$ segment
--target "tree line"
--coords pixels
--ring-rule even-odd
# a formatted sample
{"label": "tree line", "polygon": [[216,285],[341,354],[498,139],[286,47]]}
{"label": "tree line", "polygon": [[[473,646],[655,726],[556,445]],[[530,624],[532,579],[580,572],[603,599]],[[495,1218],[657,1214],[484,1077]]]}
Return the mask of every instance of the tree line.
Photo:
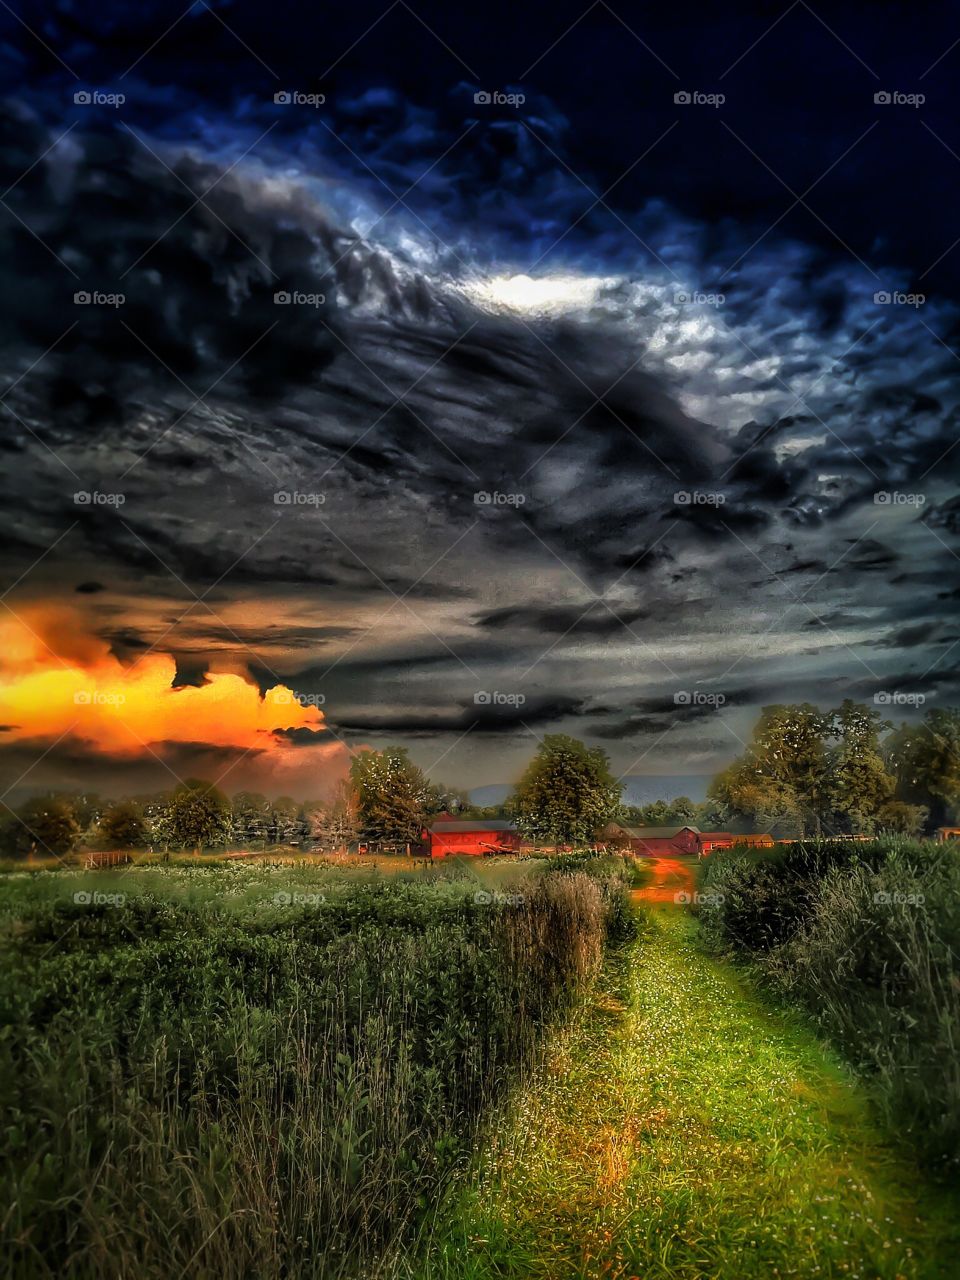
{"label": "tree line", "polygon": [[931,709],[918,724],[894,726],[872,708],[846,699],[837,710],[823,711],[809,703],[765,706],[742,754],[712,780],[705,802],[696,803],[685,797],[644,806],[624,805],[622,782],[613,775],[606,752],[564,734],[546,735],[510,797],[501,806],[475,807],[464,790],[432,782],[401,747],[358,751],[332,797],[323,802],[300,802],[242,791],[229,799],[211,783],[194,779],[160,795],[105,801],[96,796],[51,794],[30,799],[0,825],[0,852],[8,856],[44,852],[62,855],[80,846],[105,849],[146,848],[159,852],[296,844],[325,849],[346,848],[360,839],[415,845],[431,819],[443,811],[462,817],[513,819],[524,836],[541,843],[588,844],[609,820],[642,825],[695,825],[704,830],[733,828],[807,835],[900,833],[915,835],[958,820],[960,813],[960,710]]}

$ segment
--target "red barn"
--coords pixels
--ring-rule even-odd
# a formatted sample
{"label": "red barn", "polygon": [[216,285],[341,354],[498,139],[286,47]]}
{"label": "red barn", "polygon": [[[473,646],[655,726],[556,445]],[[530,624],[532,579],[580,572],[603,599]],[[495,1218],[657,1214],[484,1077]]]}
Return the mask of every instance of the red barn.
{"label": "red barn", "polygon": [[436,819],[424,835],[431,857],[466,855],[471,856],[482,856],[519,852],[520,838],[515,824],[503,820],[455,819]]}
{"label": "red barn", "polygon": [[729,832],[700,832],[700,851],[705,855],[716,849],[729,848],[740,839]]}
{"label": "red barn", "polygon": [[635,827],[612,823],[607,825],[598,836],[602,841],[638,856],[672,856],[690,854],[696,855],[699,850],[699,832],[696,827],[688,825],[664,827]]}

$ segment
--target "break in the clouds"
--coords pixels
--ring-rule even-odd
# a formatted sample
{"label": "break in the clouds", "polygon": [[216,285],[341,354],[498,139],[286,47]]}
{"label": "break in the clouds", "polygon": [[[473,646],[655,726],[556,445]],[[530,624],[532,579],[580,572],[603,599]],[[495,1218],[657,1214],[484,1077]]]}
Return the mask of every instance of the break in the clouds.
{"label": "break in the clouds", "polygon": [[[945,342],[958,313],[947,295],[914,307],[875,300],[911,284],[894,248],[879,246],[870,266],[838,247],[679,207],[667,187],[616,216],[594,206],[568,165],[568,120],[550,96],[530,90],[525,113],[483,117],[467,80],[453,82],[443,111],[383,85],[346,95],[300,125],[265,93],[203,114],[196,88],[157,87],[142,71],[130,80],[131,110],[98,115],[26,89],[5,102],[2,148],[8,218],[3,253],[5,587],[8,623],[22,639],[66,600],[91,652],[73,676],[96,674],[135,703],[143,751],[132,751],[123,715],[96,710],[72,725],[46,630],[15,664],[3,657],[4,752],[12,769],[27,768],[23,744],[47,753],[29,781],[142,771],[164,783],[220,751],[232,776],[276,790],[321,791],[360,742],[408,741],[421,764],[468,786],[509,777],[543,732],[564,729],[607,746],[619,770],[675,773],[718,765],[738,750],[759,705],[786,696],[825,703],[923,687],[927,699],[954,697],[958,360]],[[30,680],[61,690],[37,703],[23,693]],[[289,690],[295,715],[277,718],[274,690]]]}

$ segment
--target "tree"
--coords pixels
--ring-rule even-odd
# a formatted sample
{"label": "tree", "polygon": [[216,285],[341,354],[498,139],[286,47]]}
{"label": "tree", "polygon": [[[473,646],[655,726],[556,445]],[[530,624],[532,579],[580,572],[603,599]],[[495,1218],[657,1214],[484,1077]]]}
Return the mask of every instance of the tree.
{"label": "tree", "polygon": [[729,805],[717,799],[708,799],[696,806],[695,823],[701,831],[721,831],[726,829],[732,816]]}
{"label": "tree", "polygon": [[357,796],[348,780],[342,779],[338,784],[331,804],[313,811],[311,833],[324,850],[340,850],[348,848],[359,836],[360,828]]}
{"label": "tree", "polygon": [[142,808],[135,800],[120,800],[108,806],[100,819],[98,830],[99,839],[110,849],[119,849],[140,846],[146,841],[147,829]]}
{"label": "tree", "polygon": [[31,857],[37,854],[52,854],[59,857],[71,852],[81,831],[69,800],[63,797],[51,795],[28,800],[17,811],[17,823],[13,830],[13,848],[16,854]]}
{"label": "tree", "polygon": [[510,805],[521,831],[530,838],[558,843],[586,843],[593,839],[597,831],[620,812],[622,784],[611,774],[607,754],[599,748],[591,748],[569,735],[555,734],[546,736],[517,786]]}
{"label": "tree", "polygon": [[270,813],[270,806],[265,796],[261,794],[242,791],[234,795],[231,805],[231,834],[234,842],[244,848],[249,848],[256,844],[264,845],[267,839]]}
{"label": "tree", "polygon": [[920,835],[929,817],[929,809],[922,805],[912,805],[897,801],[890,801],[881,807],[876,818],[876,830],[881,833],[914,836]]}
{"label": "tree", "polygon": [[229,811],[226,799],[216,787],[204,780],[192,779],[175,789],[169,810],[170,842],[181,847],[193,847],[198,854],[206,847],[223,843],[229,831]]}
{"label": "tree", "polygon": [[435,813],[445,812],[455,815],[471,812],[473,808],[471,805],[468,791],[462,788],[442,783],[432,785],[433,801],[432,807]]}
{"label": "tree", "polygon": [[301,808],[291,796],[281,796],[270,805],[268,828],[269,837],[275,844],[287,844],[300,839],[300,820]]}
{"label": "tree", "polygon": [[356,754],[351,762],[350,779],[356,794],[359,820],[363,833],[370,838],[408,842],[418,841],[428,814],[432,809],[431,788],[423,772],[409,760],[406,749],[389,747],[382,751],[364,750]]}
{"label": "tree", "polygon": [[905,803],[924,805],[929,809],[932,826],[940,826],[956,820],[960,812],[960,711],[953,709],[929,710],[920,725],[903,725],[887,742],[888,758],[896,778],[896,799]]}
{"label": "tree", "polygon": [[881,731],[890,727],[875,710],[847,699],[831,714],[828,732],[835,741],[827,754],[826,766],[827,774],[825,791],[831,831],[871,834],[875,830],[880,812],[893,796],[896,782],[883,757],[880,742]]}
{"label": "tree", "polygon": [[824,816],[829,804],[826,737],[831,719],[810,704],[764,706],[746,751],[727,769],[715,778],[709,790],[710,799],[728,806],[733,814],[742,816],[763,829],[780,824],[798,827],[802,834],[821,834]]}

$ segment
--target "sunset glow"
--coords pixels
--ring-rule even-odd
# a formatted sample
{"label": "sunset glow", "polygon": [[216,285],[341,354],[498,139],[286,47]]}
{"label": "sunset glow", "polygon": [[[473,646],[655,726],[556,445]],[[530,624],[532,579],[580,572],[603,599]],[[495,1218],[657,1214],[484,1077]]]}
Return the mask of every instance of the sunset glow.
{"label": "sunset glow", "polygon": [[[63,735],[82,740],[86,750],[111,756],[139,755],[172,743],[267,753],[267,770],[300,774],[308,754],[315,768],[315,749],[307,753],[274,735],[278,730],[301,729],[324,731],[324,715],[318,707],[302,705],[290,689],[279,683],[262,694],[254,683],[233,672],[211,672],[203,685],[174,687],[176,660],[158,648],[125,665],[114,655],[107,641],[91,633],[82,614],[69,608],[33,608],[0,623],[0,716],[6,740],[55,740]],[[321,747],[326,757],[342,753],[339,743],[327,739]]]}

